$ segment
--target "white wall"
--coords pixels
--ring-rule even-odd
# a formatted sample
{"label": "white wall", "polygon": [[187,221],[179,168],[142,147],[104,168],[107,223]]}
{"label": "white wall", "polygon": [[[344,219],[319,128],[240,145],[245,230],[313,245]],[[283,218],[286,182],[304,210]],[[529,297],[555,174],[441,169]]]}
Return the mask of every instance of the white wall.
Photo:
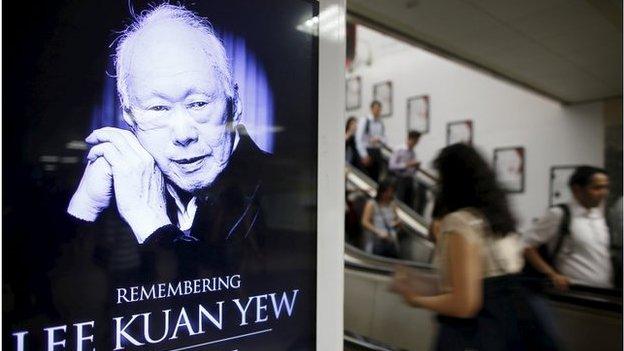
{"label": "white wall", "polygon": [[[358,110],[347,111],[346,115],[362,116],[368,112],[368,106],[372,98],[372,85],[390,79],[393,84],[393,115],[384,119],[390,145],[397,145],[404,142],[406,131],[406,101],[408,97],[425,94],[430,96],[430,132],[424,135],[416,150],[425,167],[429,169],[436,154],[446,143],[446,122],[470,119],[474,122],[474,143],[491,161],[494,148],[508,146],[524,146],[526,151],[526,180],[524,193],[511,195],[522,228],[526,227],[532,219],[541,215],[548,205],[549,173],[551,165],[588,164],[602,166],[604,135],[602,112],[603,103],[597,103],[570,107],[484,73],[382,35],[362,26],[358,26],[357,37],[359,47],[357,65],[347,76],[362,76],[362,107]],[[368,65],[363,62],[370,58],[372,63]]]}
{"label": "white wall", "polygon": [[319,46],[319,78],[318,171],[317,265],[316,318],[316,349],[343,351],[344,235],[344,161],[345,157],[343,144],[344,136],[340,122],[341,108],[344,104],[344,72],[345,50],[346,4],[345,0],[320,0],[318,20]]}

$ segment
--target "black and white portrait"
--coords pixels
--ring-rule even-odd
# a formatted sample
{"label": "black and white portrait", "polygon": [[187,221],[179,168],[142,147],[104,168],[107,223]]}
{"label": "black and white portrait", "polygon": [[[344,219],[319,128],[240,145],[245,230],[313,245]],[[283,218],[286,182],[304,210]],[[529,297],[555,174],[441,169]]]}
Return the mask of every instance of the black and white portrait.
{"label": "black and white portrait", "polygon": [[[115,61],[117,91],[121,102],[123,119],[130,130],[112,127],[105,127],[93,131],[85,140],[89,145],[88,161],[81,181],[69,204],[68,213],[84,221],[95,221],[102,210],[106,209],[114,197],[120,216],[129,224],[139,244],[144,243],[159,229],[169,226],[172,231],[177,227],[174,239],[197,240],[197,233],[192,233],[192,225],[203,193],[217,185],[217,179],[239,171],[228,169],[235,166],[262,170],[262,163],[266,156],[252,140],[240,122],[243,111],[237,85],[233,79],[229,61],[222,43],[205,20],[182,7],[165,4],[154,8],[139,17],[116,42]],[[250,226],[258,215],[253,199],[260,186],[260,180],[245,179],[251,182],[249,193],[239,194],[252,199],[240,214],[251,215]],[[167,213],[168,203],[176,214],[170,218]]]}
{"label": "black and white portrait", "polygon": [[[67,338],[66,349],[76,349],[73,324],[91,321],[82,348],[103,350],[204,349],[203,344],[230,350],[313,350],[315,344],[318,94],[318,31],[297,29],[318,23],[318,3],[310,0],[248,2],[244,0],[181,1],[177,2],[135,0],[116,2],[71,1],[59,3],[15,4],[33,16],[33,24],[6,39],[5,62],[12,64],[2,79],[16,88],[7,94],[4,113],[18,117],[3,125],[3,137],[18,151],[3,159],[5,185],[3,235],[3,254],[12,267],[2,276],[5,295],[3,343],[14,349],[19,337],[31,349],[47,349],[50,342]],[[235,302],[256,311],[256,300],[261,310],[257,323],[241,323],[246,317]],[[143,290],[140,300],[135,289],[172,286],[172,296],[160,298],[159,290]],[[45,328],[68,325],[66,334],[59,332],[49,339]],[[289,298],[271,303],[269,295],[287,292]],[[117,316],[132,326],[124,328],[114,323]],[[281,310],[265,314],[260,304]]]}

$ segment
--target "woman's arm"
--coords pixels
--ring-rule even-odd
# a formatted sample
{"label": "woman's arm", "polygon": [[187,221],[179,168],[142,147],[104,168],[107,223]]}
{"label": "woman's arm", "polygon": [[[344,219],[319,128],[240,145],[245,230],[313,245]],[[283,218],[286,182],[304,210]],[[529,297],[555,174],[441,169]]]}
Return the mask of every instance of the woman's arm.
{"label": "woman's arm", "polygon": [[374,208],[372,201],[368,201],[366,204],[362,215],[361,224],[363,228],[368,230],[374,233],[382,238],[386,238],[388,235],[388,233],[375,227],[372,221],[373,214]]}
{"label": "woman's arm", "polygon": [[451,292],[435,296],[420,296],[408,291],[401,292],[406,301],[411,305],[428,309],[444,315],[462,318],[467,318],[474,317],[479,311],[482,305],[482,284],[483,276],[479,245],[470,242],[461,235],[451,232],[443,234],[449,236],[448,240],[447,255],[445,258],[449,264],[449,268],[451,288]]}

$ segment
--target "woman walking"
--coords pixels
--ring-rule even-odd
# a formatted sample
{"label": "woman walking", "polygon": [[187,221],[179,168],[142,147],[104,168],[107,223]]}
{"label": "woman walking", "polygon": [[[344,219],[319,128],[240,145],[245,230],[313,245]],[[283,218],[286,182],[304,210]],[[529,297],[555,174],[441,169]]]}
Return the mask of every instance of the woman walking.
{"label": "woman walking", "polygon": [[424,296],[414,292],[405,269],[398,269],[391,288],[403,297],[409,305],[432,310],[438,314],[439,330],[434,350],[557,350],[554,340],[546,331],[535,309],[531,308],[533,298],[521,287],[516,274],[523,268],[522,249],[518,236],[515,231],[516,221],[511,211],[504,192],[496,182],[494,173],[475,149],[463,144],[454,144],[442,150],[435,161],[440,177],[439,209],[443,209],[435,260],[440,275],[439,294],[432,296]]}

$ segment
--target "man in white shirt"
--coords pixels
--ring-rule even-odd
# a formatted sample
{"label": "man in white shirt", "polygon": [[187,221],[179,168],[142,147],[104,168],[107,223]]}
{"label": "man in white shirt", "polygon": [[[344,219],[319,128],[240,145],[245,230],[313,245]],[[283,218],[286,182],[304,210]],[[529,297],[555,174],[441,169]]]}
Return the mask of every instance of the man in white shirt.
{"label": "man in white shirt", "polygon": [[414,149],[418,142],[421,136],[419,132],[412,130],[408,134],[405,146],[395,148],[389,162],[389,168],[393,175],[397,180],[397,187],[396,194],[397,198],[412,208],[415,198],[415,187],[414,185],[416,172],[420,165],[420,162],[416,159],[416,155]]}
{"label": "man in white shirt", "polygon": [[379,182],[379,177],[383,163],[381,152],[382,145],[386,142],[385,133],[385,128],[380,116],[382,108],[381,102],[374,100],[370,106],[371,113],[366,117],[361,119],[358,123],[358,128],[356,134],[356,147],[365,171],[375,182]]}
{"label": "man in white shirt", "polygon": [[[588,166],[582,166],[577,168],[570,178],[569,183],[574,199],[567,204],[569,211],[569,233],[564,236],[558,250],[555,249],[560,235],[560,226],[565,217],[564,209],[557,207],[550,208],[545,216],[538,221],[531,230],[524,235],[524,241],[526,245],[525,254],[526,259],[535,269],[549,277],[555,287],[562,290],[567,289],[570,284],[575,284],[605,288],[613,288],[613,268],[611,263],[610,246],[610,235],[603,209],[603,203],[609,193],[609,179],[604,169]],[[540,255],[537,247],[547,244],[548,252],[553,256],[550,260]]]}

